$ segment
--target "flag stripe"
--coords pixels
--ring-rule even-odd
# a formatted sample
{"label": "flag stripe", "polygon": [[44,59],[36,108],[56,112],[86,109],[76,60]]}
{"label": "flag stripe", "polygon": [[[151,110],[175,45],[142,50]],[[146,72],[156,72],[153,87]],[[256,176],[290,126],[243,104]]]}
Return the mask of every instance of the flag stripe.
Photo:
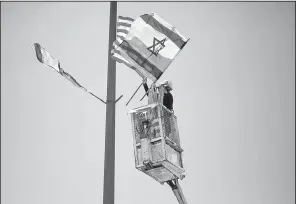
{"label": "flag stripe", "polygon": [[155,81],[158,79],[155,76],[150,73],[144,68],[138,65],[126,52],[126,51],[121,49],[121,47],[117,47],[116,49],[120,51],[120,53],[121,57],[122,57],[131,64],[135,67],[136,67],[136,70],[140,71],[142,73],[153,81]]}
{"label": "flag stripe", "polygon": [[118,38],[120,36],[124,38],[126,38],[127,34],[123,33],[117,33]]}
{"label": "flag stripe", "polygon": [[64,72],[60,72],[62,76],[63,76],[69,80],[71,83],[72,81],[72,84],[80,88],[85,88],[79,84],[69,73],[62,71]]}
{"label": "flag stripe", "polygon": [[86,91],[87,91],[86,88],[85,88],[76,81],[70,74],[66,72],[59,66],[58,69],[59,67],[59,72],[60,74],[71,82],[72,82],[73,85],[77,86],[77,87],[82,89]]}
{"label": "flag stripe", "polygon": [[113,55],[111,56],[112,58],[113,59],[120,63],[122,63],[134,70],[142,77],[145,77],[141,71],[140,71],[134,66],[121,56],[120,52],[117,50],[115,50]]}
{"label": "flag stripe", "polygon": [[120,19],[119,18],[117,22],[119,23],[123,23],[132,24],[134,22],[132,21],[124,20]]}
{"label": "flag stripe", "polygon": [[36,54],[38,61],[51,68],[58,72],[59,71],[58,64],[58,60],[51,56],[49,52],[43,48],[40,44],[36,43],[34,43],[34,46]]}
{"label": "flag stripe", "polygon": [[41,52],[41,48],[39,44],[38,43],[34,43],[35,50],[37,59],[42,63],[43,63],[42,53]]}
{"label": "flag stripe", "polygon": [[117,30],[121,29],[129,31],[130,29],[130,27],[122,26],[117,26]]}
{"label": "flag stripe", "polygon": [[115,40],[113,44],[113,47],[116,48],[116,47],[120,46],[121,43],[117,40]]}
{"label": "flag stripe", "polygon": [[124,29],[117,29],[117,32],[123,33],[127,34],[128,32],[128,30]]}
{"label": "flag stripe", "polygon": [[122,63],[129,67],[133,69],[136,69],[134,67],[124,60],[120,58],[116,55],[113,55],[110,57],[120,63]]}
{"label": "flag stripe", "polygon": [[123,22],[118,22],[117,24],[118,28],[120,26],[128,27],[131,27],[131,24]]}
{"label": "flag stripe", "polygon": [[188,41],[188,38],[187,38],[180,33],[176,28],[167,22],[155,13],[152,12],[150,15],[154,17],[157,21],[166,27],[172,30],[180,36],[183,40],[184,41]]}
{"label": "flag stripe", "polygon": [[[135,67],[133,66],[128,62],[119,58],[120,55],[120,58],[121,56],[120,54],[116,54],[116,55],[112,55],[111,58],[120,63],[122,63],[134,70],[141,76],[139,77],[145,78],[145,75],[139,70]],[[115,51],[115,53],[117,53],[120,51]],[[118,55],[119,55],[118,57],[117,55]]]}
{"label": "flag stripe", "polygon": [[118,49],[113,49],[115,54],[116,54],[123,58],[121,55],[120,51],[116,50]]}
{"label": "flag stripe", "polygon": [[118,43],[120,39],[122,42],[125,38],[122,36],[118,35],[117,38]]}
{"label": "flag stripe", "polygon": [[154,29],[158,31],[159,32],[163,33],[165,35],[181,49],[183,48],[186,41],[185,41],[175,32],[171,30],[163,25],[152,16],[148,14],[145,14],[141,16],[141,17],[144,21]]}
{"label": "flag stripe", "polygon": [[[174,59],[175,56],[177,52],[170,56],[172,58],[164,57],[162,54],[163,50],[160,51],[156,56],[150,52],[154,49],[153,48],[149,49],[148,48],[140,39],[135,36],[131,40],[127,39],[126,40],[129,44],[132,47],[140,53],[141,53],[143,57],[147,58],[148,61],[153,64],[157,66],[157,67],[160,71],[164,72],[169,65]],[[179,48],[178,51],[180,50]]]}
{"label": "flag stripe", "polygon": [[118,18],[122,20],[125,20],[132,21],[133,23],[134,19],[133,18],[120,16]]}
{"label": "flag stripe", "polygon": [[120,51],[116,49],[114,50],[114,54],[112,55],[115,59],[116,60],[120,63],[124,63],[125,64],[129,67],[133,69],[136,69],[136,67],[134,66],[127,60],[122,56]]}
{"label": "flag stripe", "polygon": [[118,46],[126,52],[128,56],[147,71],[150,73],[157,79],[161,76],[163,72],[162,72],[153,64],[152,64],[138,52],[134,49],[131,46],[127,41],[124,41]]}

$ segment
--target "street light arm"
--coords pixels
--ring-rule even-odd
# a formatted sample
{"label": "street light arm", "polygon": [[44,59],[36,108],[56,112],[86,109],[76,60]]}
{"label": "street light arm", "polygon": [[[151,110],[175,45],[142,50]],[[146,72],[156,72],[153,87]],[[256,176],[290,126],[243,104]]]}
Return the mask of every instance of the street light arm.
{"label": "street light arm", "polygon": [[107,103],[100,98],[95,95],[91,92],[87,92],[89,93],[98,99],[105,104]]}
{"label": "street light arm", "polygon": [[122,95],[114,102],[116,103],[124,96]]}

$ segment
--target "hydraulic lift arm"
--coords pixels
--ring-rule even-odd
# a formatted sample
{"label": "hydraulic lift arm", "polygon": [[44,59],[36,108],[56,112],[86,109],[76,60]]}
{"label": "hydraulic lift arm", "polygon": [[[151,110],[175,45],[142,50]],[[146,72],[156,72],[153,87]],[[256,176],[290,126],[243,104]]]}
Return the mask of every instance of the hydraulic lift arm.
{"label": "hydraulic lift arm", "polygon": [[179,203],[180,204],[187,204],[186,200],[183,194],[181,187],[178,182],[178,179],[173,180],[167,181],[167,183],[172,189],[172,190],[176,197]]}

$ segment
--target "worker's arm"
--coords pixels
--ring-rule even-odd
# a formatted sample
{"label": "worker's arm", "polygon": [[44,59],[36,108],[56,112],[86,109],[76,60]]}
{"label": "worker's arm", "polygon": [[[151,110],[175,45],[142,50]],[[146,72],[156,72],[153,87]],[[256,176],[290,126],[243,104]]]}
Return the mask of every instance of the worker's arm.
{"label": "worker's arm", "polygon": [[172,103],[171,107],[172,112],[173,110],[173,96],[171,94],[171,105]]}
{"label": "worker's arm", "polygon": [[169,109],[173,112],[174,112],[173,109],[173,95],[169,92],[168,96],[169,95],[168,99],[169,101],[169,107],[170,105]]}

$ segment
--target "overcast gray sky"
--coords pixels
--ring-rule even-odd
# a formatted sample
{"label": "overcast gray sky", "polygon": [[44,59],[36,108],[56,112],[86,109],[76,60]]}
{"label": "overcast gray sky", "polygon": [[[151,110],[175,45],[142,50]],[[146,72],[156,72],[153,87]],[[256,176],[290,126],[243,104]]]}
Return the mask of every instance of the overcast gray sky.
{"label": "overcast gray sky", "polygon": [[[118,14],[135,18],[144,13],[155,12],[177,28],[180,32],[191,40],[161,78],[173,80],[174,108],[178,121],[186,175],[180,183],[189,204],[295,204],[295,24],[295,7],[293,2],[209,3],[131,3],[118,3]],[[86,87],[102,98],[106,99],[107,60],[109,13],[109,3],[24,2],[2,3],[1,10],[1,196],[2,204],[95,204],[102,203],[104,162],[105,105],[73,85],[55,72],[39,63],[31,47],[33,43],[38,42],[60,60],[62,67]],[[161,185],[146,175],[135,169],[130,118],[127,113],[130,109],[143,105],[147,100],[139,101],[145,92],[142,87],[128,107],[124,105],[141,82],[139,76],[133,71],[121,64],[117,64],[117,96],[125,95],[116,105],[116,182],[115,203],[120,204],[161,204],[165,203],[178,204],[174,194],[167,185]]]}

